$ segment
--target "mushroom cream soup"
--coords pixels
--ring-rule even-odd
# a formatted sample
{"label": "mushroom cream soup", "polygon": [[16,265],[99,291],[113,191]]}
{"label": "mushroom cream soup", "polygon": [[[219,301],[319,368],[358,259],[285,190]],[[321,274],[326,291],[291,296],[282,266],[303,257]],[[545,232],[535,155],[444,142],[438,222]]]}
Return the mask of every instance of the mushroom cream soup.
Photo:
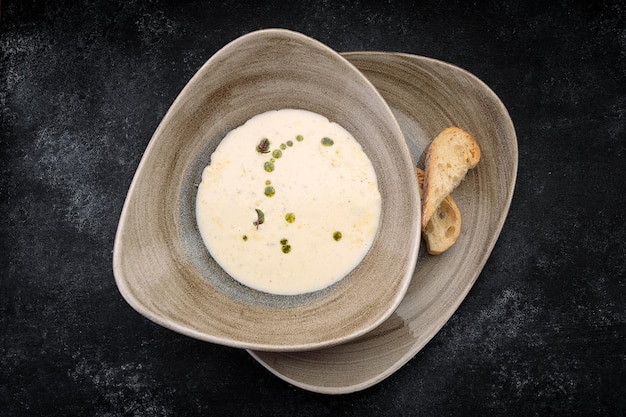
{"label": "mushroom cream soup", "polygon": [[196,215],[201,236],[212,257],[231,276],[242,284],[267,293],[293,295],[320,290],[342,279],[362,261],[372,244],[379,224],[381,199],[373,166],[357,141],[343,128],[318,114],[303,110],[283,109],[257,115],[226,135],[211,157],[210,163],[204,170],[197,194]]}

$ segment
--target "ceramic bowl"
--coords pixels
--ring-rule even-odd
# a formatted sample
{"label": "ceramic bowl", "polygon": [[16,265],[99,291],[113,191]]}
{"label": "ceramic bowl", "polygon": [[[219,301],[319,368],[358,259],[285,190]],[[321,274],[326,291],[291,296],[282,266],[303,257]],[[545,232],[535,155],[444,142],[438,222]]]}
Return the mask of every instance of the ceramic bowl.
{"label": "ceramic bowl", "polygon": [[[364,334],[376,327],[391,315],[403,298],[413,274],[419,248],[419,193],[410,152],[394,115],[377,90],[353,65],[328,47],[299,33],[278,29],[270,29],[247,34],[225,46],[206,62],[183,89],[156,130],[144,154],[131,184],[118,225],[113,256],[113,268],[118,289],[129,304],[148,319],[182,334],[218,344],[264,351],[301,351],[339,344]],[[380,224],[373,245],[361,263],[341,281],[321,291],[295,296],[271,295],[243,286],[229,276],[210,256],[198,231],[195,215],[195,197],[203,168],[209,163],[211,154],[227,133],[255,115],[283,108],[298,108],[321,114],[350,131],[372,162],[377,176],[382,200]]]}

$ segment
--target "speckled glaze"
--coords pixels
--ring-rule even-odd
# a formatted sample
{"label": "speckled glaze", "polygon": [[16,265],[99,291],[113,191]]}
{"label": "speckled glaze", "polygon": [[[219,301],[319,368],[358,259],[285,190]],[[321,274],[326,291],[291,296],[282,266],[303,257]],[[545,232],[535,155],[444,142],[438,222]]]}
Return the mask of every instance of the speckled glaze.
{"label": "speckled glaze", "polygon": [[[117,286],[129,304],[146,317],[170,329],[202,340],[236,347],[270,351],[307,350],[346,342],[375,328],[393,313],[405,294],[412,276],[419,248],[419,195],[410,152],[391,110],[371,83],[340,55],[318,42],[295,32],[271,29],[251,33],[235,40],[216,53],[192,78],[175,101],[156,131],[143,156],[129,190],[121,216],[115,241],[113,265]],[[215,263],[204,246],[196,226],[195,209],[196,185],[214,150],[225,134],[256,114],[282,108],[300,108],[321,114],[343,126],[360,142],[375,168],[382,197],[381,222],[373,246],[361,264],[345,279],[325,290],[301,296],[278,296],[255,291],[236,282]]]}
{"label": "speckled glaze", "polygon": [[375,330],[349,343],[317,351],[283,354],[260,352],[249,352],[263,365],[276,375],[297,386],[313,391],[332,394],[349,393],[367,388],[391,375],[424,347],[453,314],[470,290],[492,251],[506,218],[514,190],[518,160],[517,141],[514,127],[506,109],[496,95],[481,81],[462,69],[436,60],[405,54],[356,52],[343,54],[366,75],[379,90],[396,115],[418,166],[423,167],[425,151],[429,144],[440,131],[451,125],[459,126],[472,134],[481,147],[482,159],[453,193],[463,218],[461,234],[455,245],[442,255],[433,256],[421,251],[411,284],[403,301],[391,317]]}

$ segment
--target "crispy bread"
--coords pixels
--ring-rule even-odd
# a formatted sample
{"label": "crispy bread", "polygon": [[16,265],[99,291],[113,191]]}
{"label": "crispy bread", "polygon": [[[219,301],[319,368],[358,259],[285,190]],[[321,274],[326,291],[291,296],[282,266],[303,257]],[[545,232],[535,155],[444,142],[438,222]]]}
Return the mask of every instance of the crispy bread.
{"label": "crispy bread", "polygon": [[[460,233],[461,227],[461,213],[451,195],[447,195],[436,210],[434,214],[429,221],[426,227],[422,232],[422,236],[425,242],[428,253],[434,255],[439,255],[451,247],[456,241]],[[419,168],[416,168],[420,189],[423,193],[423,188],[425,172]]]}
{"label": "crispy bread", "polygon": [[443,130],[432,142],[427,152],[425,162],[424,197],[422,203],[422,231],[425,230],[431,218],[441,203],[460,183],[465,177],[468,170],[474,168],[479,162],[481,155],[480,149],[477,143],[470,134],[457,127],[450,127]]}

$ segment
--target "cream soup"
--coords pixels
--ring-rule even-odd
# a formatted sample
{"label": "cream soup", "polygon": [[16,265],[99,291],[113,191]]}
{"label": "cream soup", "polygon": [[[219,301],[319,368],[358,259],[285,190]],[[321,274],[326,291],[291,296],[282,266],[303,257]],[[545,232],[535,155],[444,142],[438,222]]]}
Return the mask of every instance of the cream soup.
{"label": "cream soup", "polygon": [[322,289],[342,279],[361,262],[372,244],[378,227],[381,210],[381,198],[373,165],[352,135],[339,125],[318,114],[303,110],[283,109],[257,115],[226,135],[211,157],[210,163],[204,170],[197,194],[196,215],[201,236],[212,257],[231,276],[242,284],[264,292],[288,295],[302,294]]}

